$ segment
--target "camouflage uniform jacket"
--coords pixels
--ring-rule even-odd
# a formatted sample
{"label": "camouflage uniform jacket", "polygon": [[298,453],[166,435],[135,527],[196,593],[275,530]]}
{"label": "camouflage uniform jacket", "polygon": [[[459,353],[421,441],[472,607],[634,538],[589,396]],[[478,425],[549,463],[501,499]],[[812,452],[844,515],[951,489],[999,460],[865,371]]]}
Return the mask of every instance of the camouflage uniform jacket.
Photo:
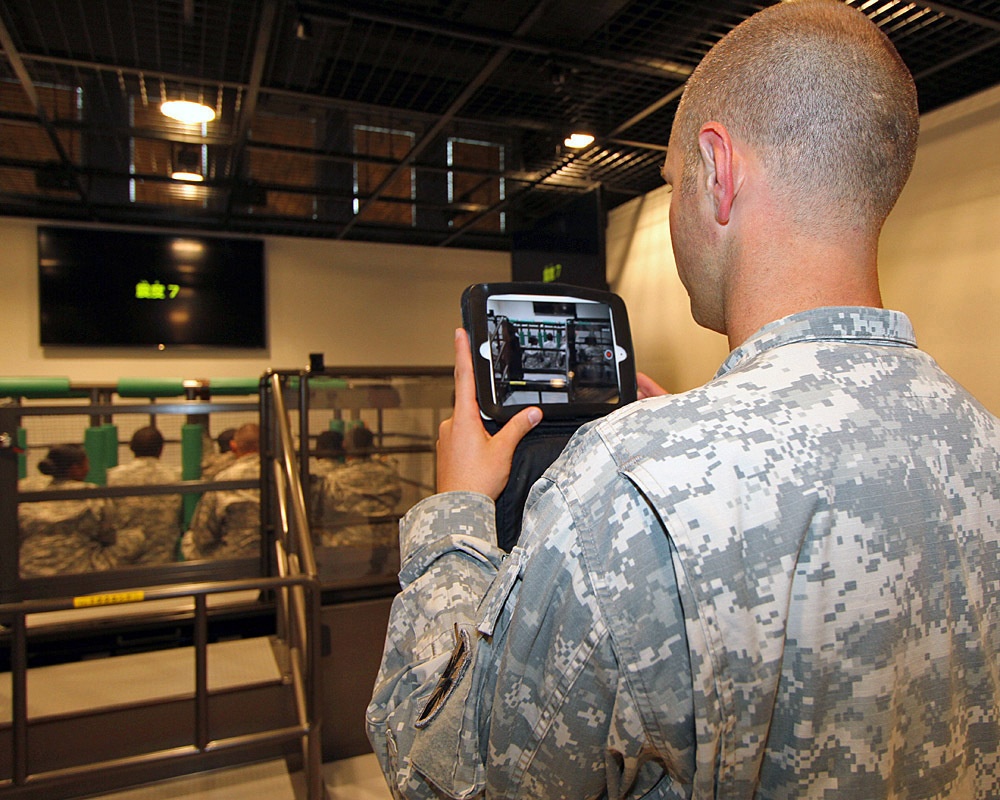
{"label": "camouflage uniform jacket", "polygon": [[[115,524],[119,527],[137,527],[144,531],[147,542],[147,548],[139,563],[161,563],[175,561],[176,550],[181,531],[182,494],[171,495],[141,495],[110,499],[115,513]],[[125,485],[159,485],[180,482],[180,471],[164,465],[157,457],[141,456],[126,464],[110,468],[107,472],[107,482],[108,486]]]}
{"label": "camouflage uniform jacket", "polygon": [[344,464],[325,473],[322,511],[334,520],[337,514],[371,516],[383,516],[394,512],[401,496],[401,486],[398,474],[392,466],[376,459],[349,460]]}
{"label": "camouflage uniform jacket", "polygon": [[369,542],[374,535],[395,537],[397,526],[395,519],[391,521],[379,520],[395,513],[402,494],[399,476],[393,467],[376,459],[349,460],[344,464],[325,473],[315,498],[314,518],[321,533],[322,539],[326,544]]}
{"label": "camouflage uniform jacket", "polygon": [[[182,551],[185,559],[190,560],[213,558],[236,558],[258,555],[261,529],[259,488],[207,490],[200,499],[182,541]],[[261,466],[259,454],[253,453],[237,458],[234,463],[215,475],[216,481],[259,479]]]}
{"label": "camouflage uniform jacket", "polygon": [[[136,563],[147,545],[143,533],[139,528],[116,528],[110,503],[107,498],[86,498],[26,502],[19,504],[18,515],[20,534],[19,566],[21,577],[68,574],[112,569],[124,564]],[[72,480],[59,480],[46,476],[32,476],[19,481],[19,491],[32,491],[98,488],[96,484]]]}
{"label": "camouflage uniform jacket", "polygon": [[221,453],[217,452],[211,452],[203,456],[201,463],[201,479],[206,480],[214,479],[219,472],[232,466],[236,461],[236,455],[232,452]]}
{"label": "camouflage uniform jacket", "polygon": [[520,543],[505,559],[493,544],[493,508],[487,497],[464,492],[433,496],[414,507],[401,525],[401,593],[395,601],[383,661],[368,714],[369,736],[397,797],[566,798],[995,798],[999,796],[1000,630],[1000,438],[997,421],[915,347],[909,320],[895,311],[819,308],[768,325],[732,353],[713,381],[691,392],[638,402],[581,429],[529,497]]}

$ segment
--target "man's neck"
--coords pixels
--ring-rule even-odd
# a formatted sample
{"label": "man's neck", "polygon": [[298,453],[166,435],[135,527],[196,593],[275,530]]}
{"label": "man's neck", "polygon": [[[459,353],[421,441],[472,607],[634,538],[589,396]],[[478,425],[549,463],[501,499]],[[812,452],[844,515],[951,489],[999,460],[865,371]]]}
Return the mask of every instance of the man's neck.
{"label": "man's neck", "polygon": [[791,237],[785,238],[783,247],[776,236],[768,245],[750,253],[734,271],[727,292],[726,315],[726,330],[730,348],[735,349],[764,325],[787,316],[814,308],[833,306],[882,306],[876,266],[876,245],[853,243],[848,239],[834,244],[816,239],[795,240]]}

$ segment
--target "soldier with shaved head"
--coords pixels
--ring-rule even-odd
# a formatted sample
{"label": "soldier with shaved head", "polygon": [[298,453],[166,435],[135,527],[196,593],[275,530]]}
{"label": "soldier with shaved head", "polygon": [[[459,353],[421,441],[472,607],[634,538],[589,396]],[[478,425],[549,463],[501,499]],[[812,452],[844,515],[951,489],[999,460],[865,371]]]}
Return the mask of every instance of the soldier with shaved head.
{"label": "soldier with shaved head", "polygon": [[1000,797],[1000,431],[998,421],[919,348],[907,316],[882,307],[877,270],[878,234],[912,167],[918,127],[914,83],[889,40],[859,11],[835,0],[802,0],[769,6],[737,27],[709,52],[690,78],[676,115],[663,174],[671,186],[670,227],[676,264],[698,323],[727,336],[732,351],[711,382],[669,397],[647,378],[639,380],[641,400],[583,427],[531,491],[518,544],[507,557],[496,546],[494,502],[507,481],[514,445],[540,418],[540,409],[526,409],[491,438],[478,415],[467,337],[456,332],[456,402],[438,442],[438,492],[412,508],[400,526],[402,592],[393,608],[382,667],[368,712],[369,736],[396,797],[425,798],[666,798],[915,800]]}

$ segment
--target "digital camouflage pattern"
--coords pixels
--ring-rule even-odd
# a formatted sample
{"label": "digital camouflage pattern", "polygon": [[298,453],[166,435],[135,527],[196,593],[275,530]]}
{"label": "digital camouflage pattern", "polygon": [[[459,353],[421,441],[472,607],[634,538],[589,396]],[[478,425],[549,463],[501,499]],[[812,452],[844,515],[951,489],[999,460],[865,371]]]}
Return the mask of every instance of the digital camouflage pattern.
{"label": "digital camouflage pattern", "polygon": [[345,466],[343,458],[332,458],[322,457],[320,458],[309,458],[309,468],[310,476],[318,486],[326,475]]}
{"label": "digital camouflage pattern", "polygon": [[[236,558],[259,555],[261,533],[260,488],[207,490],[199,500],[187,531],[182,538],[182,554],[186,560]],[[216,474],[215,481],[260,479],[260,453],[251,453],[238,458],[230,465]]]}
{"label": "digital camouflage pattern", "polygon": [[215,478],[219,472],[232,466],[236,460],[236,456],[234,452],[227,452],[223,453],[215,452],[207,452],[202,458],[200,467],[201,469],[201,478],[204,480],[210,480]]}
{"label": "digital camouflage pattern", "polygon": [[396,515],[402,492],[399,475],[393,466],[378,458],[348,459],[345,464],[328,470],[320,477],[312,511],[314,521],[313,537],[319,545],[331,547],[349,547],[370,551],[368,574],[384,574],[391,556],[398,546],[398,519]]}
{"label": "digital camouflage pattern", "polygon": [[[146,543],[142,530],[135,528],[116,528],[110,503],[107,498],[88,498],[21,502],[18,507],[19,533],[20,537],[19,570],[22,577],[57,575],[106,570],[134,563],[143,555]],[[33,476],[20,480],[18,486],[20,492],[96,488],[97,484],[45,476]]]}
{"label": "digital camouflage pattern", "polygon": [[[119,528],[139,528],[144,532],[146,539],[146,550],[138,563],[151,564],[176,561],[176,552],[181,530],[183,500],[181,494],[165,495],[144,495],[110,498],[114,514],[114,524]],[[137,456],[131,462],[107,469],[107,482],[108,486],[129,485],[153,486],[180,482],[180,471],[164,465],[158,458],[150,456]]]}
{"label": "digital camouflage pattern", "polygon": [[395,514],[402,494],[399,475],[392,466],[378,459],[349,460],[344,464],[327,470],[320,477],[319,488],[314,497],[312,515],[323,544],[329,545],[348,544],[370,544],[374,538],[396,540],[398,528],[396,521],[381,522],[377,519]]}
{"label": "digital camouflage pattern", "polygon": [[731,354],[713,381],[688,393],[640,401],[583,428],[531,492],[520,543],[507,558],[494,546],[493,505],[485,496],[466,493],[437,494],[414,507],[401,525],[402,591],[394,603],[383,661],[368,714],[369,736],[396,797],[583,798],[895,798],[995,798],[1000,796],[1000,640],[1000,434],[996,420],[916,347],[909,321],[901,313],[867,308],[826,308],[795,315],[765,327]]}

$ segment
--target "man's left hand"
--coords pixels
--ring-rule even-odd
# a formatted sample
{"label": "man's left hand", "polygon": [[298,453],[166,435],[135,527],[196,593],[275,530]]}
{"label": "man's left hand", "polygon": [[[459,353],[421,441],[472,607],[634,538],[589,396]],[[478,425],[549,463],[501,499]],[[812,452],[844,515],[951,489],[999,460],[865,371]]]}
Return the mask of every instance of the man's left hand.
{"label": "man's left hand", "polygon": [[523,410],[509,420],[497,434],[491,436],[484,428],[477,401],[470,344],[465,329],[457,329],[455,335],[455,405],[452,417],[441,423],[437,448],[437,488],[439,492],[464,490],[484,493],[496,501],[506,485],[509,475],[514,451],[518,443],[542,418],[542,410],[534,406]]}

